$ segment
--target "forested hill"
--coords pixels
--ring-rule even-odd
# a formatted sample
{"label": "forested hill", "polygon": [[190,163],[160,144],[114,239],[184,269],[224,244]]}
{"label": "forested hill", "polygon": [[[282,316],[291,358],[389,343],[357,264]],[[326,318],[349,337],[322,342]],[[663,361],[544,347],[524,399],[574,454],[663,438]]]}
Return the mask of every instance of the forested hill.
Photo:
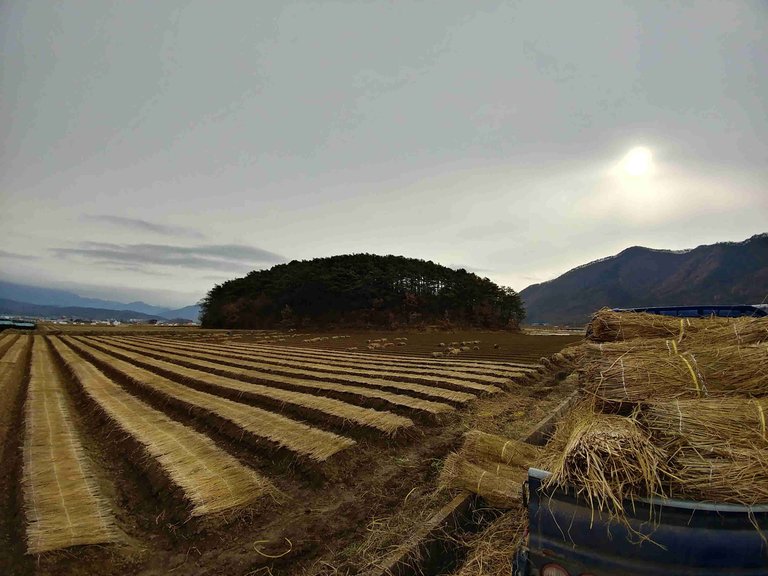
{"label": "forested hill", "polygon": [[324,326],[332,325],[356,327],[372,326],[389,328],[433,324],[498,328],[515,328],[524,317],[524,309],[516,292],[461,269],[455,270],[427,261],[396,256],[380,256],[368,254],[357,254],[329,257],[277,265],[268,270],[251,272],[247,276],[215,286],[203,301],[201,319],[204,327],[253,329],[260,328]]}

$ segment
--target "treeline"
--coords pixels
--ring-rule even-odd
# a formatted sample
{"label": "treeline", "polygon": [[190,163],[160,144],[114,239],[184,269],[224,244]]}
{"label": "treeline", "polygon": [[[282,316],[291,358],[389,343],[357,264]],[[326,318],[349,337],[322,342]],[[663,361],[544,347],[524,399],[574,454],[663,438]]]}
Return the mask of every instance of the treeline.
{"label": "treeline", "polygon": [[268,270],[254,271],[242,278],[228,281],[213,288],[202,302],[201,320],[203,327],[253,329],[287,327],[370,326],[392,328],[423,325],[466,326],[516,329],[526,314],[517,292],[461,269],[455,270],[427,261],[396,256],[380,256],[368,254],[356,254],[292,262],[275,266]]}

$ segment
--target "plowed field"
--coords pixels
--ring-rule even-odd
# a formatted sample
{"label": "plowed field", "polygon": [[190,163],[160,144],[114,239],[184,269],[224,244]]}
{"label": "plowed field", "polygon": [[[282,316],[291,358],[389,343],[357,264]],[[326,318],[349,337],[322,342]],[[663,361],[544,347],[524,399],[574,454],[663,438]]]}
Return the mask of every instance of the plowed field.
{"label": "plowed field", "polygon": [[429,498],[443,457],[458,444],[476,406],[486,411],[494,405],[522,423],[539,416],[549,401],[525,389],[540,357],[555,353],[575,337],[537,337],[497,333],[312,335],[293,332],[117,331],[104,329],[0,336],[0,387],[5,401],[0,407],[0,447],[3,457],[0,574],[156,574],[176,570],[184,574],[319,574],[340,558],[358,570],[368,565],[372,551],[359,548],[378,518],[388,517]]}

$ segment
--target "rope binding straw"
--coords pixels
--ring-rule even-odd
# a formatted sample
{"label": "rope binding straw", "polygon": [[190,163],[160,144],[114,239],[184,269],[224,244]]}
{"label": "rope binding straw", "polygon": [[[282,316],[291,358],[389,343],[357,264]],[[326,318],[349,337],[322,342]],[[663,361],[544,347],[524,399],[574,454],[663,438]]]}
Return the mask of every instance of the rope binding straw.
{"label": "rope binding straw", "polygon": [[688,360],[682,355],[677,356],[684,362],[687,368],[695,385],[698,397],[701,397],[701,387],[699,381],[693,368]]}
{"label": "rope binding straw", "polygon": [[486,471],[482,471],[482,472],[479,478],[476,490],[476,493],[480,493],[481,482],[482,482],[483,477],[486,473]]}
{"label": "rope binding straw", "polygon": [[500,458],[502,462],[504,462],[504,458],[505,452],[507,446],[511,441],[512,440],[507,440],[503,446],[501,452]]}
{"label": "rope binding straw", "polygon": [[764,439],[768,439],[768,436],[766,436],[766,420],[764,411],[761,405],[757,401],[753,399],[752,401],[755,405],[758,412],[762,433]]}

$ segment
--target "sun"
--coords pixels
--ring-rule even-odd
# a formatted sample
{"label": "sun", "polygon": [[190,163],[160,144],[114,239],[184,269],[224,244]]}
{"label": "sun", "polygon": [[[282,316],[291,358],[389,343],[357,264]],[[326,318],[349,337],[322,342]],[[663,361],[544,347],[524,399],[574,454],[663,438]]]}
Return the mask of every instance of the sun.
{"label": "sun", "polygon": [[622,165],[625,172],[629,175],[635,177],[639,177],[649,175],[653,166],[653,156],[649,149],[642,147],[637,147],[630,150],[624,158]]}

